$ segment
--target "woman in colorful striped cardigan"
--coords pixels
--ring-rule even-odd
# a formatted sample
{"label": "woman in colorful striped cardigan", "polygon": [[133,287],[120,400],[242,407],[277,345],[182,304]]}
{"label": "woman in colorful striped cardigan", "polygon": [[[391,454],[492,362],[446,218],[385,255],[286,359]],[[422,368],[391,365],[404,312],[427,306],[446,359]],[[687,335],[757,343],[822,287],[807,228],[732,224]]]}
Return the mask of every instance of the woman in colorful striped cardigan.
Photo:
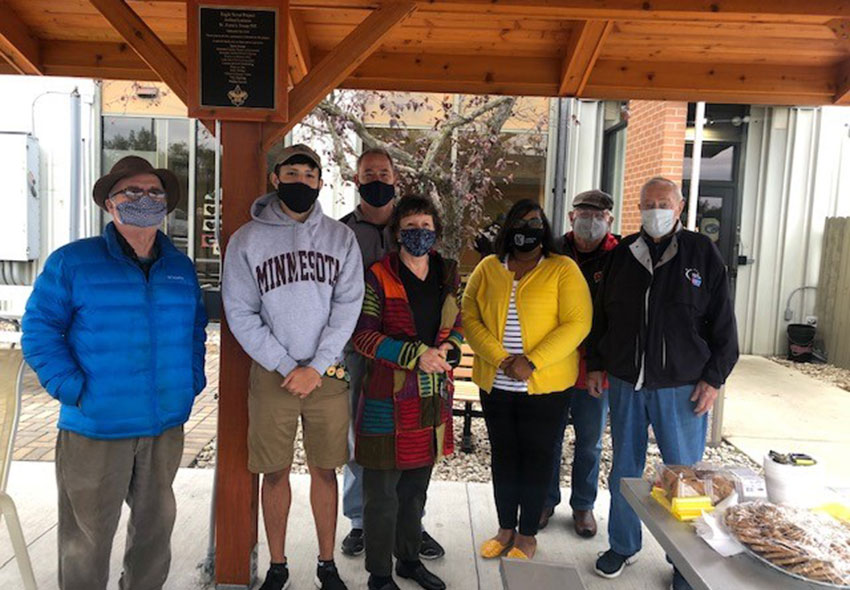
{"label": "woman in colorful striped cardigan", "polygon": [[442,258],[433,248],[442,226],[435,205],[424,197],[406,197],[397,202],[390,227],[393,235],[399,240],[400,248],[372,266],[366,274],[366,290],[362,312],[353,339],[356,350],[369,360],[355,423],[355,459],[364,469],[364,533],[369,590],[397,590],[392,577],[392,555],[397,555],[396,574],[413,580],[428,590],[443,590],[446,585],[419,562],[422,515],[433,465],[437,459],[452,452],[452,367],[460,356],[462,336],[458,296],[459,279],[456,262]]}

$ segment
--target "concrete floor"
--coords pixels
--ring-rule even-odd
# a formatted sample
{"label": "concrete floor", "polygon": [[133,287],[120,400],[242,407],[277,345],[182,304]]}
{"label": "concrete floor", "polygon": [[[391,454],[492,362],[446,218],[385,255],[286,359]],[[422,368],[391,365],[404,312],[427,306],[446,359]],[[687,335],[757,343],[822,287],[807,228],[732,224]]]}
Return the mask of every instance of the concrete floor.
{"label": "concrete floor", "polygon": [[764,456],[771,450],[802,452],[810,454],[824,464],[827,472],[827,485],[834,488],[850,488],[850,427],[850,392],[817,380],[804,374],[761,357],[746,356],[741,358],[727,383],[723,433],[724,438],[762,465]]}
{"label": "concrete floor", "polygon": [[[502,588],[497,561],[484,561],[477,558],[477,546],[495,532],[496,520],[491,488],[488,484],[472,484],[434,481],[431,485],[425,526],[446,548],[448,557],[427,565],[445,580],[450,588],[461,590],[497,590]],[[597,553],[606,549],[607,493],[601,493],[596,511],[601,525],[600,535],[591,540],[579,539],[572,531],[567,509],[562,507],[539,538],[538,561],[577,564],[587,589],[642,590],[660,590],[669,587],[671,571],[660,548],[651,536],[645,534],[645,546],[639,561],[617,580],[603,580],[591,571]],[[39,587],[43,590],[56,589],[56,498],[53,464],[45,462],[15,462],[12,468],[9,491],[17,504]],[[206,554],[210,496],[213,470],[180,469],[175,485],[178,502],[178,518],[173,537],[173,563],[165,590],[187,590],[202,588],[199,566]],[[292,476],[295,498],[291,515],[288,554],[293,581],[292,590],[312,589],[317,547],[307,498],[309,481],[306,476]],[[23,587],[4,526],[0,534],[0,589],[15,590]],[[347,558],[338,554],[337,560],[340,571],[350,590],[365,590],[367,577],[362,558]],[[125,523],[123,519],[113,547],[111,590],[116,588],[123,550]],[[264,574],[268,561],[268,550],[261,532],[258,569]],[[398,580],[402,589],[411,590],[419,587],[404,580]],[[338,535],[340,540],[347,531],[347,522],[341,520]]]}

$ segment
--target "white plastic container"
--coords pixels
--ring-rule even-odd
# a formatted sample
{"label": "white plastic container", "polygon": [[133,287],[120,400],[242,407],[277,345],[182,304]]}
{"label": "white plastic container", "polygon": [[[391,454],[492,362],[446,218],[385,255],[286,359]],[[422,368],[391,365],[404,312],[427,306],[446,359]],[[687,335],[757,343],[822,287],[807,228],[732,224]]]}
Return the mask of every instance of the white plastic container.
{"label": "white plastic container", "polygon": [[806,508],[812,508],[823,504],[825,497],[825,474],[822,464],[818,463],[814,465],[790,465],[777,463],[768,456],[764,456],[764,462],[765,478],[768,497],[771,503]]}

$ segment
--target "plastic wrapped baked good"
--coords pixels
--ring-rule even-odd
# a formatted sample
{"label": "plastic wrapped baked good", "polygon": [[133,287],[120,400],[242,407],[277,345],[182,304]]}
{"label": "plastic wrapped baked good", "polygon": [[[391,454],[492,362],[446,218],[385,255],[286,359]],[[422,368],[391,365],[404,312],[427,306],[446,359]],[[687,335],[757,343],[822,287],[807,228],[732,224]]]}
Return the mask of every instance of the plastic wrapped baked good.
{"label": "plastic wrapped baked good", "polygon": [[735,491],[735,485],[734,478],[721,467],[706,463],[699,463],[692,467],[688,466],[657,464],[654,486],[664,490],[664,494],[667,499],[696,497],[705,496],[711,499],[712,504],[717,504]]}
{"label": "plastic wrapped baked good", "polygon": [[750,502],[731,507],[725,513],[725,524],[733,535],[754,554],[790,575],[815,582],[850,588],[850,526],[823,513],[816,513],[806,509],[775,505],[763,502]]}

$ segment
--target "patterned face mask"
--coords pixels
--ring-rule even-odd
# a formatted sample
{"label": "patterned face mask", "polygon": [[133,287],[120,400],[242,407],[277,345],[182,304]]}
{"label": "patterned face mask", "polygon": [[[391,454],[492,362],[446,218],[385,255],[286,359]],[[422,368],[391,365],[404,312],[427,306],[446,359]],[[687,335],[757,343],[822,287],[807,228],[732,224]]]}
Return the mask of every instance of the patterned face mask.
{"label": "patterned face mask", "polygon": [[153,227],[161,224],[167,213],[167,203],[165,199],[154,199],[146,194],[139,199],[128,201],[115,205],[119,223],[139,227]]}
{"label": "patterned face mask", "polygon": [[409,229],[402,229],[400,232],[400,240],[403,247],[411,254],[416,257],[424,256],[430,251],[436,242],[436,231],[425,228],[413,228]]}

